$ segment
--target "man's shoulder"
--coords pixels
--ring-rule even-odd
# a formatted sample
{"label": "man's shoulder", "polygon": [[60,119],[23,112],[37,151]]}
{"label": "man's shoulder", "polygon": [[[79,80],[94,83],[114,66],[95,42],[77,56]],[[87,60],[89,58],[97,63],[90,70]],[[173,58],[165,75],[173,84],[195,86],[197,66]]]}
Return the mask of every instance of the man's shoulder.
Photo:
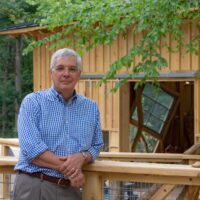
{"label": "man's shoulder", "polygon": [[41,99],[45,99],[46,96],[47,98],[49,91],[49,89],[44,89],[46,90],[35,91],[28,94],[24,97],[24,101],[40,101]]}

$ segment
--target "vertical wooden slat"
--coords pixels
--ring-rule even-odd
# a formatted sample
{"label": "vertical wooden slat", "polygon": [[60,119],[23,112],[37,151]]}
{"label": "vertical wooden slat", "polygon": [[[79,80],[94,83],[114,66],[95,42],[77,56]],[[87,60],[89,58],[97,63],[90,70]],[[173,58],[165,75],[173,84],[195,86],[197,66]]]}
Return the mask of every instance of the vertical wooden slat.
{"label": "vertical wooden slat", "polygon": [[93,80],[92,83],[92,95],[93,93],[92,98],[95,102],[99,102],[99,98],[98,100],[99,96],[99,91],[97,87],[97,81]]}
{"label": "vertical wooden slat", "polygon": [[171,48],[176,52],[171,53],[173,52],[170,53],[170,65],[169,63],[170,69],[168,70],[175,72],[179,71],[180,69],[180,51],[177,47],[178,44],[176,40],[175,42],[173,39],[173,42],[170,35],[170,44]]}
{"label": "vertical wooden slat", "polygon": [[[118,37],[118,52],[119,58],[121,58],[125,56],[126,54],[127,56],[127,39],[128,38],[124,39],[122,33],[120,33]],[[120,73],[125,73],[127,72],[127,68],[123,67],[119,72]]]}
{"label": "vertical wooden slat", "polygon": [[[200,70],[200,53],[196,54],[198,55],[192,54],[191,55],[191,69],[194,70]],[[190,26],[191,30],[191,39],[190,37],[191,41],[196,35],[200,33],[200,28],[196,25],[198,24],[191,23],[191,28]],[[200,52],[200,45],[199,43],[198,51]]]}
{"label": "vertical wooden slat", "polygon": [[[131,28],[128,28],[127,33],[127,51],[128,53],[133,46],[134,44],[134,36],[133,32]],[[136,59],[133,59],[133,61],[131,65],[132,68],[134,65],[134,60]]]}
{"label": "vertical wooden slat", "polygon": [[103,61],[104,57],[103,49],[103,45],[100,45],[96,47],[95,62],[96,60],[95,64],[96,62],[96,68],[95,73],[103,73],[103,63],[104,65]]}
{"label": "vertical wooden slat", "polygon": [[[134,36],[134,45],[137,45],[140,41],[142,37],[142,33],[138,34],[137,32]],[[136,56],[135,59],[135,65],[137,65],[140,61],[141,63],[141,56]]]}
{"label": "vertical wooden slat", "polygon": [[[180,54],[180,67],[181,69],[179,70],[184,71],[189,71],[190,69],[190,61],[191,61],[190,57],[190,53],[187,53],[185,48],[181,47]],[[188,42],[189,44],[190,38],[190,26],[189,22],[185,22],[181,27],[181,28],[183,32],[183,34],[182,41],[187,44]]]}
{"label": "vertical wooden slat", "polygon": [[106,103],[107,101],[106,108],[106,129],[111,129],[111,127],[113,127],[112,121],[113,111],[112,102],[113,104],[113,97],[111,92],[110,92],[112,88],[112,83],[113,82],[109,81],[106,86],[107,90],[106,93],[106,100],[107,98]]}
{"label": "vertical wooden slat", "polygon": [[114,40],[110,47],[110,54],[111,64],[117,60],[118,60],[118,39]]}
{"label": "vertical wooden slat", "polygon": [[42,76],[41,78],[40,67],[40,60],[41,56],[40,51],[40,47],[36,47],[34,50],[34,60],[33,64],[34,70],[33,69],[34,79],[34,91],[40,90],[40,83]]}
{"label": "vertical wooden slat", "polygon": [[47,76],[46,71],[46,53],[45,49],[46,50],[45,46],[41,46],[41,89],[45,89],[46,87],[46,76],[47,78],[46,74]]}
{"label": "vertical wooden slat", "polygon": [[103,54],[103,73],[106,73],[108,71],[110,64],[111,66],[110,57],[110,46],[108,45],[104,45]]}
{"label": "vertical wooden slat", "polygon": [[[119,126],[119,89],[117,92],[109,94],[113,96],[112,100],[112,104],[111,104],[113,112],[112,115],[112,129],[116,129],[117,128],[118,130]],[[113,81],[112,84],[113,84],[112,87],[114,87],[117,81]]]}
{"label": "vertical wooden slat", "polygon": [[99,90],[99,102],[98,102],[100,113],[101,119],[101,123],[102,129],[105,129],[105,125],[106,109],[106,86],[104,85],[100,87]]}
{"label": "vertical wooden slat", "polygon": [[46,58],[46,64],[45,68],[47,69],[45,69],[46,73],[46,88],[49,88],[51,85],[50,68],[50,54],[49,47],[49,43],[47,43],[46,46],[45,50]]}
{"label": "vertical wooden slat", "polygon": [[82,70],[83,75],[84,74],[88,74],[90,71],[90,54],[88,50],[87,53],[86,51],[82,58],[82,64],[83,62]]}
{"label": "vertical wooden slat", "polygon": [[119,135],[120,133],[119,140],[119,148],[120,152],[128,152],[129,150],[129,128],[130,110],[130,83],[127,83],[120,89],[119,94],[119,117]]}
{"label": "vertical wooden slat", "polygon": [[91,70],[88,72],[92,74],[95,73],[96,69],[96,65],[95,56],[96,52],[95,54],[96,50],[97,49],[91,49],[89,53],[90,59],[89,58],[90,68],[89,70]]}
{"label": "vertical wooden slat", "polygon": [[171,64],[170,61],[170,55],[166,46],[169,46],[170,44],[170,39],[168,34],[166,37],[162,37],[160,42],[161,46],[161,51],[160,49],[161,56],[165,58],[167,62],[168,63],[168,67],[162,69],[162,72],[166,72],[169,71],[170,66],[169,65]]}

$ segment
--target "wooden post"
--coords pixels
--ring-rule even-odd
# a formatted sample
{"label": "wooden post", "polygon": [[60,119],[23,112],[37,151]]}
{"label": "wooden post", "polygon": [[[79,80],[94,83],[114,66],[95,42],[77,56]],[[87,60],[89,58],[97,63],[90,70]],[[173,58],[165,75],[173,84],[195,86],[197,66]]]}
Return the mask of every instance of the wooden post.
{"label": "wooden post", "polygon": [[[3,199],[9,199],[9,178],[7,174],[3,174],[2,177],[2,181],[3,181],[1,189],[3,197]],[[1,145],[1,155],[4,156],[8,156],[9,147],[5,145]]]}
{"label": "wooden post", "polygon": [[119,104],[120,108],[120,114],[119,130],[120,128],[119,132],[120,136],[118,137],[120,138],[119,143],[119,148],[120,152],[128,152],[130,151],[129,146],[129,128],[130,110],[130,83],[126,83],[120,90],[120,100]]}
{"label": "wooden post", "polygon": [[86,183],[83,189],[83,200],[102,200],[104,199],[103,194],[103,183],[102,178],[98,173],[92,172],[84,172],[84,173],[86,177]]}
{"label": "wooden post", "polygon": [[198,134],[197,136],[195,135],[200,133],[200,79],[199,77],[195,79],[194,84],[194,130],[195,136],[194,134],[195,139],[195,143],[200,142],[199,139]]}

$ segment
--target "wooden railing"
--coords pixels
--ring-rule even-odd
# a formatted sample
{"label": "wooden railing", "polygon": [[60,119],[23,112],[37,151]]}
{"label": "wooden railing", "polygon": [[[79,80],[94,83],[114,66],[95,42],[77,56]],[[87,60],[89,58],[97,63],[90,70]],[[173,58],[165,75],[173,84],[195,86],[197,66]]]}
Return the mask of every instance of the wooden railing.
{"label": "wooden railing", "polygon": [[[84,166],[83,170],[86,177],[86,183],[83,190],[83,200],[104,200],[104,194],[103,189],[105,180],[114,181],[127,181],[153,183],[160,184],[164,185],[150,198],[153,200],[160,200],[164,199],[168,195],[170,191],[178,185],[185,185],[185,190],[183,200],[194,200],[198,199],[198,196],[200,184],[200,168],[195,168],[190,165],[192,163],[200,160],[200,155],[172,154],[155,154],[133,153],[104,153],[102,152],[96,162],[92,164]],[[15,173],[13,169],[18,159],[17,157],[11,157],[3,154],[0,158],[0,173],[5,174],[11,174]],[[3,144],[3,148],[7,148],[10,146],[17,146],[19,141],[15,140],[4,141],[7,139],[0,140],[0,144]]]}

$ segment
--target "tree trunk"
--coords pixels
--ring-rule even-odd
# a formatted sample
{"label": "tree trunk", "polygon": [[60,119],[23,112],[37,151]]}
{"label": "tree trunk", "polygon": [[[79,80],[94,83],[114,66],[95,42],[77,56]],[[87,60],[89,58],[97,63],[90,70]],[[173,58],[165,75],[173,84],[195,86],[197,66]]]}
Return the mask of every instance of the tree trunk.
{"label": "tree trunk", "polygon": [[19,98],[20,100],[22,90],[21,85],[21,63],[23,43],[22,36],[18,36],[17,38],[16,36],[16,46],[15,63],[15,87],[18,99],[17,97],[15,100],[15,124],[14,131],[18,130],[17,129],[17,119],[19,108]]}

